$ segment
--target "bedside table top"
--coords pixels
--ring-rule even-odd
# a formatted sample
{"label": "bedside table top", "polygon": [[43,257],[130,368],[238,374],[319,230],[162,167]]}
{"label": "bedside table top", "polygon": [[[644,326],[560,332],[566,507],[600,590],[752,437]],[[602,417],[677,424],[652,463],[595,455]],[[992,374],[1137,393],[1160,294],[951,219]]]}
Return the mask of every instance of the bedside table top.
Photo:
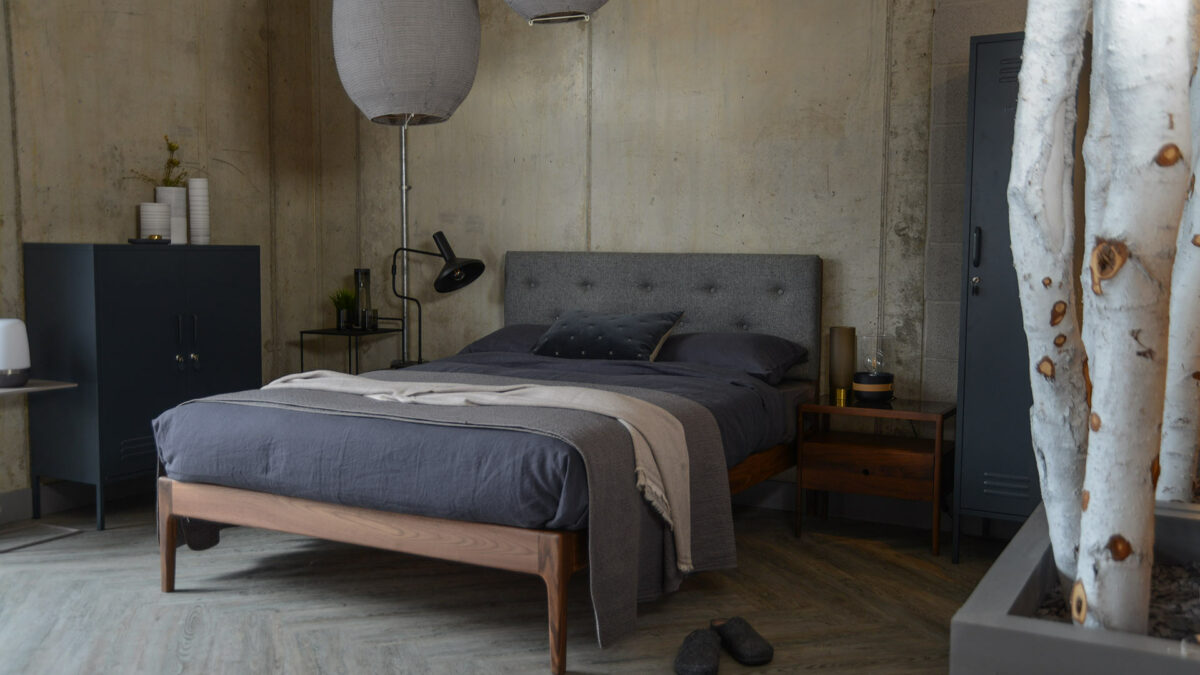
{"label": "bedside table top", "polygon": [[78,386],[77,383],[46,380],[32,379],[27,382],[25,386],[9,388],[0,388],[0,396],[4,396],[20,394],[25,394],[74,388]]}
{"label": "bedside table top", "polygon": [[353,329],[352,329],[323,328],[321,329],[307,329],[299,332],[303,334],[308,334],[351,337],[376,335],[403,332],[402,328]]}
{"label": "bedside table top", "polygon": [[853,400],[842,406],[834,405],[829,396],[822,396],[818,401],[801,404],[801,413],[814,413],[874,418],[905,419],[921,421],[938,421],[954,415],[956,411],[956,403],[918,400],[894,399],[890,402],[872,403],[857,402]]}

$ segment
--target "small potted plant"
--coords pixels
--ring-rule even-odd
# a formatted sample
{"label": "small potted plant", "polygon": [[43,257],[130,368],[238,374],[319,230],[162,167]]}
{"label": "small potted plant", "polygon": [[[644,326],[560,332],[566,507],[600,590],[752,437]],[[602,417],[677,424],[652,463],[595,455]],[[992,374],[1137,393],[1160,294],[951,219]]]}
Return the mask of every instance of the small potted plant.
{"label": "small potted plant", "polygon": [[336,328],[339,330],[345,330],[351,328],[353,323],[351,319],[355,304],[355,295],[353,291],[343,288],[335,291],[329,297],[335,308],[336,314]]}

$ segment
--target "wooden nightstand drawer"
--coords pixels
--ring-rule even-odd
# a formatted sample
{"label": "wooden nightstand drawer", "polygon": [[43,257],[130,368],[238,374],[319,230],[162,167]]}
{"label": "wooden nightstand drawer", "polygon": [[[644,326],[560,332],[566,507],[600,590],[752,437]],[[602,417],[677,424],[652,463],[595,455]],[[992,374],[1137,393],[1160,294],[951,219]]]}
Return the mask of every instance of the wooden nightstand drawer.
{"label": "wooden nightstand drawer", "polygon": [[802,457],[802,488],[857,493],[927,501],[932,499],[934,457],[929,442],[919,439],[893,438],[860,434],[831,432],[806,440]]}

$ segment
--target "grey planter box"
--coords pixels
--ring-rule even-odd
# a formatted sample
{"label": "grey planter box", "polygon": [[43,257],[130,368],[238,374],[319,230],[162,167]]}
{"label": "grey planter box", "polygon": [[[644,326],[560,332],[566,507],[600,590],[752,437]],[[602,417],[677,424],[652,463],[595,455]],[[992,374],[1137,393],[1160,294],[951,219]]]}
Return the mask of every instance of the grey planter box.
{"label": "grey planter box", "polygon": [[[1013,539],[951,621],[950,672],[954,675],[977,675],[991,673],[1018,673],[1022,675],[1081,673],[1096,675],[1108,673],[1154,673],[1158,675],[1195,675],[1200,672],[1200,647],[1175,641],[1125,633],[1083,629],[1070,625],[1031,617],[1047,590],[1059,582],[1050,547],[1044,510],[1040,505]],[[1160,503],[1156,510],[1156,559],[1186,561],[1200,559],[1200,506]]]}

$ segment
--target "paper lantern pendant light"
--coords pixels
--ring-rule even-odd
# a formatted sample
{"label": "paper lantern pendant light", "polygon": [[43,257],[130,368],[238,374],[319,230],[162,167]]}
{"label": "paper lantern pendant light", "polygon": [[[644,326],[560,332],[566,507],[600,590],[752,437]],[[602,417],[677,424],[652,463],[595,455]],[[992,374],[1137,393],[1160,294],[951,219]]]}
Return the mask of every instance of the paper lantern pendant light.
{"label": "paper lantern pendant light", "polygon": [[469,93],[475,77],[480,43],[480,21],[477,0],[334,0],[332,21],[334,56],[339,76],[349,97],[368,118],[377,123],[418,125],[442,122],[449,118]]}
{"label": "paper lantern pendant light", "polygon": [[561,23],[579,20],[588,20],[591,14],[606,4],[607,0],[506,0],[507,4],[530,23]]}

